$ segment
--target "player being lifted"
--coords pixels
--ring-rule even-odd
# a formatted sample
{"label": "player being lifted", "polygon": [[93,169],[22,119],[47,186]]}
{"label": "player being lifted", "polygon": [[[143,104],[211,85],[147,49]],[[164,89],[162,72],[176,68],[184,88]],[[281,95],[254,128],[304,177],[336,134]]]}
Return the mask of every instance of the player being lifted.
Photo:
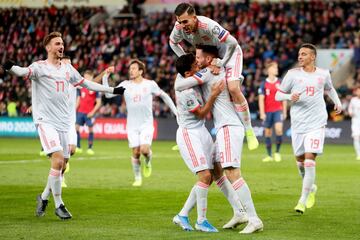
{"label": "player being lifted", "polygon": [[353,141],[354,146],[356,154],[356,160],[360,160],[360,85],[355,88],[354,93],[355,91],[355,96],[351,98],[351,100],[348,109],[349,114],[351,117],[351,126]]}
{"label": "player being lifted", "polygon": [[[169,43],[171,47],[178,57],[186,53],[185,52],[179,43],[184,40],[194,46],[194,47],[199,44],[206,45],[212,45],[218,48],[221,59],[217,58],[212,61],[212,71],[215,73],[219,72],[219,67],[225,67],[226,71],[227,87],[230,93],[235,106],[236,112],[241,120],[245,128],[245,133],[247,140],[249,149],[252,150],[257,148],[259,144],[252,127],[248,104],[240,89],[240,84],[243,79],[242,73],[243,61],[243,55],[242,50],[235,38],[226,30],[216,22],[204,16],[197,16],[194,8],[191,4],[185,3],[181,3],[175,8],[175,13],[177,21],[171,33]],[[194,86],[189,83],[188,87]],[[180,91],[185,89],[176,89]]]}
{"label": "player being lifted", "polygon": [[43,44],[47,52],[47,59],[43,61],[38,61],[33,63],[28,67],[22,67],[16,66],[14,62],[8,61],[4,64],[3,68],[15,75],[21,77],[26,77],[32,79],[32,110],[33,120],[37,128],[40,138],[40,140],[46,154],[50,156],[51,160],[51,167],[46,186],[42,194],[38,195],[37,200],[36,215],[40,217],[45,215],[45,211],[48,204],[48,198],[52,192],[55,204],[55,214],[62,219],[70,219],[72,216],[65,206],[61,194],[61,179],[62,171],[66,166],[66,159],[70,157],[68,132],[71,124],[71,110],[69,104],[69,85],[71,84],[75,86],[79,85],[90,89],[94,91],[99,91],[117,94],[123,94],[124,87],[112,88],[94,83],[85,79],[69,64],[61,61],[64,50],[64,46],[61,33],[57,32],[52,32],[44,38]]}
{"label": "player being lifted", "polygon": [[[280,102],[275,100],[275,95],[277,91],[278,86],[280,85],[280,81],[277,77],[278,73],[278,64],[275,62],[271,62],[266,65],[266,69],[268,77],[262,82],[259,88],[258,93],[259,93],[258,100],[259,106],[260,118],[263,122],[265,130],[264,132],[267,152],[268,156],[261,161],[266,162],[275,160],[277,162],[281,162],[280,147],[282,142],[283,128],[283,120],[286,119],[287,111],[287,101]],[[272,135],[272,129],[273,125],[275,129],[276,141],[276,152],[274,153],[274,157],[272,157],[272,145],[271,141]]]}
{"label": "player being lifted", "polygon": [[[127,89],[124,95],[127,108],[127,131],[129,146],[132,150],[132,155],[131,160],[135,178],[133,185],[137,187],[142,185],[142,177],[140,169],[141,164],[140,160],[140,156],[143,155],[145,159],[145,163],[143,169],[143,173],[145,177],[149,177],[152,171],[151,162],[152,156],[151,145],[154,131],[153,122],[153,112],[152,110],[153,96],[159,96],[169,107],[174,114],[177,115],[176,107],[170,97],[162,90],[159,87],[155,81],[149,80],[143,78],[146,68],[144,63],[136,59],[131,61],[129,69],[129,76],[130,80],[123,81],[116,87],[123,87]],[[103,78],[103,84],[108,87],[108,79],[109,75],[105,74]],[[110,94],[104,94],[108,98],[114,97],[116,95]]]}
{"label": "player being lifted", "polygon": [[[210,97],[205,105],[203,101],[200,88],[198,87],[191,88],[180,92],[176,90],[178,117],[177,119],[179,127],[177,131],[176,138],[180,153],[183,159],[190,170],[197,175],[198,181],[192,189],[188,199],[185,203],[181,211],[173,218],[173,222],[177,224],[187,231],[194,230],[190,224],[188,216],[196,201],[197,207],[197,221],[195,225],[196,230],[207,232],[218,232],[218,230],[209,223],[206,218],[208,189],[212,182],[213,156],[214,144],[211,136],[209,132],[206,128],[204,119],[211,109],[217,97],[225,87],[224,82],[218,82],[212,86]],[[186,54],[179,57],[176,62],[176,70],[184,77],[190,77],[195,73],[194,68],[196,68],[195,56],[192,54]],[[177,78],[176,81],[187,81],[183,78]]]}
{"label": "player being lifted", "polygon": [[299,172],[303,180],[301,196],[294,210],[302,214],[304,213],[306,208],[311,208],[315,202],[315,194],[317,190],[315,183],[315,168],[316,164],[315,160],[317,155],[322,154],[323,150],[325,132],[328,116],[324,96],[325,90],[335,105],[334,109],[338,115],[341,111],[341,103],[333,86],[329,70],[322,69],[315,66],[316,53],[316,49],[314,45],[306,43],[302,45],[299,50],[298,57],[299,67],[289,70],[285,76],[276,94],[276,100],[279,101],[289,100],[293,103],[290,109],[291,121],[291,131],[292,145]]}

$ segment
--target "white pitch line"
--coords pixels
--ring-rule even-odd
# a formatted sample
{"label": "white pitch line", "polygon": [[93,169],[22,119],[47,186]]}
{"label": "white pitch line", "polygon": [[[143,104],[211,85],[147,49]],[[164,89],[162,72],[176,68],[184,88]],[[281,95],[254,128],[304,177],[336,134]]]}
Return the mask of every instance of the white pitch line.
{"label": "white pitch line", "polygon": [[[71,161],[95,161],[99,160],[120,159],[130,159],[129,155],[124,156],[120,156],[108,155],[110,156],[82,157],[77,157],[71,158]],[[3,164],[25,164],[42,162],[48,160],[46,159],[24,159],[20,160],[12,160],[14,161],[9,160],[1,161],[0,159],[0,165]],[[160,158],[160,159],[167,158],[175,158],[173,157],[181,158],[180,154],[179,153],[176,153],[172,154],[165,154],[167,155],[162,154],[158,156],[156,155],[153,156],[153,159]],[[245,156],[242,156],[243,159],[247,159],[249,158],[253,159],[256,158],[260,159],[266,155],[264,154],[253,154],[249,153]],[[344,156],[350,157],[353,155],[349,153],[344,153],[346,154],[329,154],[322,157],[332,158],[333,157],[346,157]],[[284,157],[293,159],[295,157],[291,154],[282,154],[283,158],[285,158]]]}

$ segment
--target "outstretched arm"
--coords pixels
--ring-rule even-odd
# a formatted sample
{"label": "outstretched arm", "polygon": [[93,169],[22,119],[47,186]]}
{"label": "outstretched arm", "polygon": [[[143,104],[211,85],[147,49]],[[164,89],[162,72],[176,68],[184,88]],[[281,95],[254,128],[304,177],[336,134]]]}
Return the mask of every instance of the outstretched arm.
{"label": "outstretched arm", "polygon": [[112,67],[109,67],[106,69],[93,79],[94,82],[101,84],[103,76],[106,74],[114,73],[114,66],[110,66]]}
{"label": "outstretched arm", "polygon": [[[108,79],[109,75],[110,74],[105,73],[107,74],[104,74],[102,78],[102,82],[103,86],[109,87]],[[117,96],[117,95],[110,93],[105,93],[105,97],[108,98],[112,98]]]}
{"label": "outstretched arm", "polygon": [[81,86],[93,91],[99,92],[110,93],[120,95],[122,95],[125,90],[125,88],[121,87],[115,87],[115,88],[107,86],[101,85],[97,83],[84,79],[82,83],[80,84]]}
{"label": "outstretched arm", "polygon": [[169,107],[175,116],[177,116],[177,109],[174,103],[168,94],[167,94],[162,90],[159,96],[160,97],[161,97],[163,101],[164,101],[167,106],[169,106]]}

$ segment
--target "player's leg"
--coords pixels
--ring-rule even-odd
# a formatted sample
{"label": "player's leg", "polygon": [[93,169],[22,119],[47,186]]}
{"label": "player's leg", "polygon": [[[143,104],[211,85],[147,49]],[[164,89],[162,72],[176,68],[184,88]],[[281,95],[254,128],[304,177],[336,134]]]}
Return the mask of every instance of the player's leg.
{"label": "player's leg", "polygon": [[143,171],[144,177],[150,177],[152,172],[152,163],[151,165],[152,158],[152,152],[151,147],[153,136],[154,129],[153,126],[148,126],[141,130],[140,137],[140,151],[142,155],[143,155],[145,159],[145,163],[143,167]]}
{"label": "player's leg", "polygon": [[264,162],[268,162],[273,161],[272,152],[272,139],[271,141],[272,135],[272,130],[271,119],[271,115],[267,113],[266,115],[267,115],[266,119],[264,123],[264,132],[266,149],[267,153],[267,157],[261,160]]}
{"label": "player's leg", "polygon": [[207,211],[207,201],[208,189],[210,185],[212,180],[212,176],[210,170],[206,169],[201,171],[197,172],[198,177],[198,181],[196,185],[196,191],[197,211],[197,215],[198,215],[196,224],[195,225],[195,229],[200,231],[209,232],[218,232],[218,230],[208,222],[206,215]]}
{"label": "player's leg", "polygon": [[282,160],[280,152],[280,148],[282,143],[283,131],[283,126],[282,115],[281,111],[279,111],[275,113],[274,120],[275,124],[274,124],[276,139],[276,150],[274,154],[274,159],[276,162],[280,162]]}
{"label": "player's leg", "polygon": [[240,85],[243,79],[242,73],[243,63],[243,54],[241,48],[237,47],[234,53],[229,61],[226,65],[226,77],[228,89],[234,103],[236,111],[238,115],[246,130],[245,134],[248,142],[248,149],[252,150],[257,148],[259,144],[254,132],[251,122],[251,118],[248,104],[244,96],[241,91]]}
{"label": "player's leg", "polygon": [[[37,126],[41,142],[45,152],[50,156],[51,162],[51,168],[49,173],[48,180],[47,184],[42,194],[37,197],[37,203],[36,216],[43,216],[45,213],[48,198],[52,192],[56,209],[56,213],[60,218],[65,219],[71,218],[71,214],[67,210],[65,207],[61,197],[61,179],[62,169],[65,163],[64,156],[63,147],[69,143],[67,142],[62,142],[64,136],[60,136],[59,132],[56,131],[53,127],[49,125],[40,124]],[[66,154],[68,154],[68,149],[65,148]],[[57,212],[64,213],[59,215]]]}
{"label": "player's leg", "polygon": [[220,163],[215,161],[214,165],[213,176],[214,180],[221,191],[227,199],[233,209],[234,214],[230,221],[229,221],[224,225],[223,226],[224,229],[230,229],[235,228],[239,225],[247,222],[248,221],[248,217],[241,203],[239,198],[227,177],[223,174],[223,170]]}
{"label": "player's leg", "polygon": [[88,118],[86,115],[86,125],[87,125],[89,130],[88,141],[88,147],[87,154],[89,155],[93,155],[95,154],[92,148],[93,148],[94,136],[94,132],[93,127],[95,119],[93,118]]}
{"label": "player's leg", "polygon": [[232,126],[226,126],[218,130],[217,137],[217,144],[219,151],[220,162],[222,167],[225,171],[225,173],[230,182],[231,182],[234,189],[243,206],[246,210],[249,220],[247,225],[241,233],[251,233],[257,231],[263,230],[263,223],[257,215],[251,195],[250,190],[244,179],[240,176],[241,158],[244,135],[244,131],[242,127]]}
{"label": "player's leg", "polygon": [[75,124],[76,128],[77,140],[77,145],[76,152],[78,153],[82,153],[81,144],[80,125],[81,126],[83,126],[85,122],[84,119],[84,114],[79,112],[77,112],[76,115],[76,126]]}
{"label": "player's leg", "polygon": [[135,129],[128,129],[128,140],[129,146],[132,150],[132,154],[131,161],[134,174],[135,181],[133,182],[133,186],[138,187],[142,185],[141,167],[140,156],[140,132]]}
{"label": "player's leg", "polygon": [[308,133],[304,134],[304,153],[305,151],[304,158],[304,171],[303,184],[302,189],[301,196],[298,203],[303,209],[299,209],[295,208],[296,211],[302,213],[304,212],[304,206],[310,208],[314,205],[315,201],[315,195],[317,190],[317,186],[315,184],[316,168],[316,164],[315,159],[318,154],[322,154],[325,134],[325,128],[321,128]]}
{"label": "player's leg", "polygon": [[356,160],[360,160],[360,135],[356,135],[358,136],[353,136],[353,143],[356,154]]}
{"label": "player's leg", "polygon": [[356,154],[356,160],[360,160],[360,125],[357,120],[355,122],[353,118],[351,125],[352,135],[353,139],[353,143]]}

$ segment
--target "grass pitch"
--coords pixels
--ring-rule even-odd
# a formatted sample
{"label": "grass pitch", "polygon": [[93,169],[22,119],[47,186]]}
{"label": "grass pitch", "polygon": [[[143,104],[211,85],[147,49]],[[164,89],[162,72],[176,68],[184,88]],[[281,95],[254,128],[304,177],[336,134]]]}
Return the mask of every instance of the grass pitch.
{"label": "grass pitch", "polygon": [[[301,182],[289,144],[282,147],[283,162],[279,163],[261,163],[265,151],[263,146],[252,153],[244,149],[242,165],[242,172],[251,190],[257,211],[265,225],[264,232],[246,236],[237,233],[243,226],[235,230],[222,230],[221,226],[232,217],[232,210],[220,191],[214,186],[210,187],[208,205],[208,220],[221,231],[214,234],[195,232],[185,232],[172,223],[173,216],[179,211],[196,179],[188,170],[177,152],[171,151],[171,147],[175,142],[153,142],[153,176],[144,179],[142,188],[135,188],[131,186],[133,179],[130,160],[130,151],[125,141],[95,141],[96,156],[78,155],[71,159],[71,170],[66,176],[68,188],[63,189],[63,199],[74,218],[69,221],[61,221],[54,215],[54,204],[51,197],[45,218],[34,217],[36,195],[42,192],[45,185],[50,165],[47,159],[38,156],[40,146],[38,139],[18,139],[0,138],[0,239],[122,239],[287,239],[359,239],[360,221],[360,161],[356,161],[352,146],[340,145],[326,145],[324,155],[318,158],[316,178],[319,187],[316,205],[301,216],[295,213],[293,209],[297,202],[301,189]],[[196,219],[196,208],[189,217],[193,225]]]}

